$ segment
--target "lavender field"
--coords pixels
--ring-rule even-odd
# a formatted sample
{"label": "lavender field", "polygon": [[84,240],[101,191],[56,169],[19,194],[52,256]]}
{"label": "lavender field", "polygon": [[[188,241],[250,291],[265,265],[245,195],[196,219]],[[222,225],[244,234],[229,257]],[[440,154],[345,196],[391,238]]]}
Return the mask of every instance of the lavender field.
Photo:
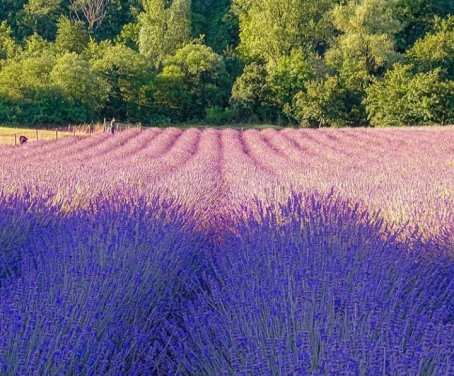
{"label": "lavender field", "polygon": [[53,142],[35,142],[18,147],[0,146],[0,375],[441,375],[454,375],[454,145],[453,127],[434,128],[297,130],[133,129],[113,135],[102,133],[83,139],[69,137]]}

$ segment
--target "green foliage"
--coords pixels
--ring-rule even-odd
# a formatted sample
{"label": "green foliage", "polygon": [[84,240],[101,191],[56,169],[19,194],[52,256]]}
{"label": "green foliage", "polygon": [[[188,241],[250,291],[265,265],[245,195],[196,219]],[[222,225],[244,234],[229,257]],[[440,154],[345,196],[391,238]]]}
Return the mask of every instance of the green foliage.
{"label": "green foliage", "polygon": [[215,106],[206,108],[205,122],[210,125],[215,125],[232,124],[237,123],[239,119],[239,115],[238,111],[232,108],[223,108],[219,106]]}
{"label": "green foliage", "polygon": [[453,82],[443,82],[440,78],[440,72],[438,68],[431,72],[414,74],[411,65],[396,64],[393,69],[387,72],[383,80],[377,80],[367,90],[367,97],[364,101],[367,107],[367,111],[372,124],[378,126],[384,126],[428,124],[438,123],[443,124],[454,121],[454,87]]}
{"label": "green foliage", "polygon": [[234,10],[239,18],[240,26],[240,41],[239,50],[247,61],[255,60],[267,63],[278,61],[280,57],[289,55],[292,50],[312,50],[325,44],[332,32],[327,15],[329,11],[337,1],[331,0],[233,0]]}
{"label": "green foliage", "polygon": [[144,11],[139,17],[140,28],[139,37],[139,47],[141,53],[152,60],[156,66],[160,66],[167,57],[172,55],[181,47],[189,42],[191,32],[190,19],[190,0],[172,0],[168,6],[168,0],[143,0]]}
{"label": "green foliage", "polygon": [[293,104],[293,98],[298,93],[305,90],[306,83],[316,77],[316,71],[321,62],[316,57],[312,56],[308,58],[302,53],[298,51],[293,51],[289,56],[283,56],[277,61],[276,65],[271,67],[268,78],[268,85],[273,95],[276,105],[283,109],[283,111],[289,118],[293,116],[294,111]]}
{"label": "green foliage", "polygon": [[340,80],[337,76],[328,76],[323,79],[311,81],[306,84],[306,91],[299,92],[294,98],[295,116],[301,125],[306,126],[316,126],[321,127],[330,126],[337,127],[351,125],[360,125],[364,116],[362,107],[358,101]]}
{"label": "green foliage", "polygon": [[231,0],[192,0],[192,10],[191,14],[192,26],[192,31],[193,37],[197,38],[203,35],[205,43],[218,53],[222,53],[227,47],[236,47],[239,41],[238,38],[238,19],[230,9]]}
{"label": "green foliage", "polygon": [[310,126],[379,125],[442,123],[452,122],[454,103],[454,1],[449,0],[75,0],[0,0],[0,122],[59,123],[114,117],[121,120],[148,123],[205,121],[212,124],[243,122],[272,122]]}
{"label": "green foliage", "polygon": [[51,55],[28,58],[20,62],[12,62],[3,68],[0,74],[0,121],[12,123],[60,123],[66,121],[72,121],[74,118],[68,102],[60,92],[56,88],[49,84],[51,71],[55,62],[55,57]]}
{"label": "green foliage", "polygon": [[150,113],[153,104],[151,98],[151,89],[154,79],[154,75],[151,64],[147,58],[135,51],[123,45],[109,46],[102,46],[96,44],[90,48],[101,51],[98,55],[92,57],[92,67],[108,86],[107,102],[101,112],[104,116],[133,121],[145,121],[151,116]]}
{"label": "green foliage", "polygon": [[81,56],[75,53],[67,53],[57,58],[50,75],[51,85],[58,89],[62,94],[74,104],[73,107],[77,107],[82,108],[85,114],[85,121],[93,118],[96,112],[103,108],[107,98],[108,92],[108,84],[92,71],[88,62],[84,60]]}
{"label": "green foliage", "polygon": [[225,64],[222,57],[214,52],[211,48],[199,43],[191,43],[180,49],[171,57],[166,60],[162,71],[157,78],[155,95],[156,103],[165,110],[165,114],[170,117],[185,121],[196,118],[202,118],[204,114],[204,108],[224,104],[229,93],[224,91],[228,79]]}
{"label": "green foliage", "polygon": [[441,68],[446,72],[446,76],[451,79],[454,79],[454,15],[444,19],[437,18],[435,21],[435,28],[434,32],[429,33],[423,38],[417,41],[413,47],[406,53],[411,63],[415,65],[419,71],[425,72],[430,71],[436,68]]}
{"label": "green foliage", "polygon": [[119,34],[115,39],[118,44],[121,44],[137,51],[140,49],[138,43],[141,27],[139,23],[134,22],[124,25]]}
{"label": "green foliage", "polygon": [[[128,25],[137,24],[137,17],[141,4],[141,0],[110,0],[106,9],[106,15],[102,23],[94,31],[95,40],[113,40],[120,36],[120,35],[125,28],[128,29]],[[138,39],[138,33],[134,38],[134,44]],[[130,40],[127,45],[131,47]]]}
{"label": "green foliage", "polygon": [[58,51],[63,53],[68,52],[82,53],[86,47],[89,41],[89,34],[84,25],[82,21],[73,21],[65,17],[61,17],[58,21],[57,26],[58,28],[56,37],[55,46]]}
{"label": "green foliage", "polygon": [[16,39],[21,39],[27,36],[31,33],[30,27],[25,24],[26,14],[24,10],[24,6],[29,0],[2,0],[0,3],[0,23],[4,21],[11,27],[13,35]]}
{"label": "green foliage", "polygon": [[[74,53],[70,53],[57,57],[49,50],[44,50],[41,54],[39,48],[34,51],[30,46],[40,44],[36,42],[30,42],[18,61],[10,61],[0,72],[0,121],[12,123],[56,123],[89,121],[95,118],[98,110],[103,106],[103,102],[106,95],[102,83],[99,79],[90,69],[88,62],[84,61],[82,57]],[[30,41],[36,41],[40,37],[33,37]]]}
{"label": "green foliage", "polygon": [[15,54],[18,48],[17,44],[12,36],[12,31],[5,20],[0,25],[0,61],[8,58],[12,58]]}
{"label": "green foliage", "polygon": [[297,120],[305,124],[312,125],[326,126],[361,125],[367,122],[366,114],[362,99],[365,95],[365,91],[372,81],[374,77],[378,76],[395,62],[401,58],[395,48],[394,37],[402,29],[402,25],[393,12],[396,0],[350,0],[335,6],[331,11],[330,16],[337,35],[332,39],[324,57],[326,69],[331,70],[330,74],[322,79],[316,80],[307,85],[307,91],[300,92],[294,100]]}
{"label": "green foliage", "polygon": [[57,28],[56,23],[58,17],[62,15],[64,11],[64,0],[29,0],[27,4],[24,6],[25,16],[23,22],[27,25],[37,34],[48,40],[54,40]]}
{"label": "green foliage", "polygon": [[50,73],[56,58],[52,55],[43,55],[43,56],[27,58],[21,61],[10,61],[0,72],[0,96],[4,96],[13,99],[26,99],[29,93],[43,89],[45,89],[50,79]]}
{"label": "green foliage", "polygon": [[397,60],[398,56],[394,47],[394,35],[401,30],[401,23],[393,16],[391,4],[394,0],[364,0],[360,2],[349,0],[346,4],[336,6],[332,12],[333,24],[340,33],[333,43],[326,55],[327,65],[339,72],[340,77],[345,81],[347,87],[357,91],[365,88],[371,80],[371,76],[376,74]]}
{"label": "green foliage", "polygon": [[52,52],[52,44],[44,39],[44,38],[37,34],[33,34],[25,40],[25,44],[23,48],[17,51],[17,55],[16,57],[20,60],[32,57],[39,57],[46,53]]}
{"label": "green foliage", "polygon": [[403,26],[402,30],[396,35],[396,44],[399,51],[403,52],[412,47],[416,40],[423,38],[425,34],[433,28],[436,17],[444,18],[454,14],[454,1],[450,0],[398,0],[395,4],[393,12]]}
{"label": "green foliage", "polygon": [[33,15],[45,17],[53,16],[57,14],[61,13],[63,0],[29,0],[27,4],[24,7],[25,11],[30,14]]}
{"label": "green foliage", "polygon": [[256,63],[252,63],[246,66],[241,76],[238,77],[234,84],[230,101],[233,107],[237,109],[243,118],[252,118],[257,115],[259,120],[265,121],[269,120],[275,110],[272,104],[272,93],[267,81],[267,72],[264,66]]}

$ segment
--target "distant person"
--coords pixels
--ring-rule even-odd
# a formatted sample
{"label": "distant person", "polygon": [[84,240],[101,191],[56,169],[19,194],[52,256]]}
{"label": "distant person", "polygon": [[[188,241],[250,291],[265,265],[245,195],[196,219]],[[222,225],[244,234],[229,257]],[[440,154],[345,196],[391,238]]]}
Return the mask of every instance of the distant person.
{"label": "distant person", "polygon": [[19,138],[20,145],[22,145],[26,143],[27,143],[28,139],[26,136],[22,135]]}
{"label": "distant person", "polygon": [[110,125],[109,132],[113,135],[115,134],[116,128],[116,119],[114,118],[112,118]]}

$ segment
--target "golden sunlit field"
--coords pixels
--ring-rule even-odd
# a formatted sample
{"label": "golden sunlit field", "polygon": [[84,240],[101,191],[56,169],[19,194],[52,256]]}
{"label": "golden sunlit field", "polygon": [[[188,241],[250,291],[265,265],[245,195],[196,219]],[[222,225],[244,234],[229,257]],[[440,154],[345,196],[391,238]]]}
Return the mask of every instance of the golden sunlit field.
{"label": "golden sunlit field", "polygon": [[[40,140],[52,141],[57,139],[56,131],[52,130],[19,128],[0,127],[0,144],[9,145],[14,145],[17,139],[18,144],[20,135],[26,136],[29,140],[29,142]],[[67,136],[72,135],[72,133],[59,131],[58,134],[58,138]]]}
{"label": "golden sunlit field", "polygon": [[54,141],[61,138],[75,135],[80,137],[84,137],[88,135],[87,127],[76,127],[75,132],[73,128],[65,129],[59,129],[58,132],[54,129],[45,129],[23,128],[19,128],[3,126],[0,126],[0,144],[5,145],[12,145],[19,144],[19,138],[22,134],[28,138],[28,142],[32,142],[40,140],[50,141]]}

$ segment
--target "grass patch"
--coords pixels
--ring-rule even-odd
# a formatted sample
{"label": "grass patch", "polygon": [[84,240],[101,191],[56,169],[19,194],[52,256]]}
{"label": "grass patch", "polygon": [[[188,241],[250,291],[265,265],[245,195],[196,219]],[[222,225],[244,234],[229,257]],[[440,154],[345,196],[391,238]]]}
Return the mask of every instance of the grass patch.
{"label": "grass patch", "polygon": [[83,127],[75,127],[75,133],[73,129],[68,130],[68,128],[59,128],[57,133],[56,129],[39,129],[20,127],[0,126],[0,144],[13,146],[17,142],[19,145],[19,138],[22,134],[28,138],[28,142],[43,141],[41,140],[50,141],[54,141],[61,138],[75,135],[79,137],[84,137],[88,135],[87,130]]}

